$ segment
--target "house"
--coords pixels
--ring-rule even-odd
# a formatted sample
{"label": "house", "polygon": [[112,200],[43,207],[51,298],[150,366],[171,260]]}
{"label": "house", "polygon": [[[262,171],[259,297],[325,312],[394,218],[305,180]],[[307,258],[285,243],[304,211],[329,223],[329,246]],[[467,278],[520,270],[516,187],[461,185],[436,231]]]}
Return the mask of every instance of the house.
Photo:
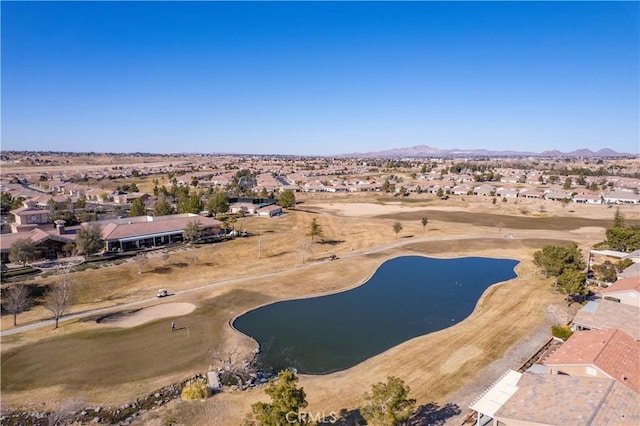
{"label": "house", "polygon": [[475,190],[473,190],[474,195],[485,196],[491,196],[495,195],[496,191],[494,187],[491,185],[487,184],[483,184],[473,189]]}
{"label": "house", "polygon": [[609,192],[605,192],[602,197],[605,204],[640,204],[640,195],[630,191],[613,191]]}
{"label": "house", "polygon": [[562,190],[548,190],[545,195],[546,199],[551,200],[557,201],[566,200],[570,200],[572,197],[572,193],[568,191]]}
{"label": "house", "polygon": [[496,190],[496,196],[501,197],[511,198],[515,198],[518,197],[519,193],[518,189],[512,188],[501,187]]}
{"label": "house", "polygon": [[561,346],[542,363],[550,369],[551,374],[565,374],[574,376],[611,378],[628,387],[635,392],[640,392],[640,342],[622,331],[616,329],[577,331]]}
{"label": "house", "polygon": [[222,222],[211,218],[204,217],[194,214],[181,214],[158,216],[142,216],[95,222],[101,226],[101,235],[105,242],[105,249],[109,251],[118,250],[122,251],[133,250],[149,247],[154,247],[184,241],[184,231],[189,223],[194,222],[198,223],[201,231],[201,236],[205,237],[220,234]]}
{"label": "house", "polygon": [[599,291],[600,296],[604,298],[640,308],[640,277],[631,277],[619,279],[606,288]]}
{"label": "house", "polygon": [[238,202],[230,204],[229,208],[231,212],[235,214],[239,213],[248,214],[257,214],[258,210],[260,206],[257,204],[242,202]]}
{"label": "house", "polygon": [[630,305],[620,303],[605,299],[587,302],[575,315],[572,324],[573,331],[586,330],[600,330],[614,328],[619,329],[632,336],[635,340],[640,340],[640,320],[640,308]]}
{"label": "house", "polygon": [[578,194],[574,196],[573,200],[575,203],[584,204],[602,204],[602,198],[600,195],[592,193],[581,193],[583,194]]}
{"label": "house", "polygon": [[66,244],[75,240],[75,234],[65,235],[61,235],[55,231],[51,232],[52,228],[48,231],[40,228],[34,228],[29,231],[8,234],[4,234],[0,240],[0,261],[3,263],[9,263],[9,253],[13,244],[17,241],[23,239],[30,239],[35,245],[41,257],[50,259],[60,257],[63,253],[63,246]]}
{"label": "house", "polygon": [[466,195],[470,193],[472,193],[474,188],[470,185],[456,185],[458,186],[454,186],[451,192],[455,195]]}
{"label": "house", "polygon": [[635,263],[640,263],[640,250],[636,250],[632,252],[624,255],[622,258],[623,260],[628,259],[632,260]]}
{"label": "house", "polygon": [[623,270],[622,272],[618,273],[618,279],[622,278],[635,277],[640,277],[640,263],[634,263],[628,267]]}
{"label": "house", "polygon": [[49,215],[51,215],[51,211],[37,208],[35,207],[35,203],[27,201],[24,206],[10,211],[9,213],[13,215],[15,219],[15,223],[11,223],[12,232],[19,232],[26,231],[44,224],[47,224]]}
{"label": "house", "polygon": [[278,216],[282,214],[282,207],[278,206],[279,205],[271,204],[273,205],[269,205],[262,207],[260,207],[257,211],[258,216],[262,216],[269,217]]}
{"label": "house", "polygon": [[528,372],[524,373],[509,371],[469,407],[478,413],[477,425],[509,426],[514,425],[556,425],[587,426],[630,425],[640,424],[640,406],[637,402],[640,395],[627,387],[612,379],[605,378],[559,375],[541,375]]}
{"label": "house", "polygon": [[134,192],[128,193],[120,191],[113,194],[112,197],[114,202],[118,204],[129,204],[136,200],[136,199],[140,199],[144,202],[150,198],[149,194],[144,193],[140,192]]}
{"label": "house", "polygon": [[540,199],[544,198],[544,192],[539,190],[528,188],[530,189],[524,189],[519,193],[519,197],[529,199]]}

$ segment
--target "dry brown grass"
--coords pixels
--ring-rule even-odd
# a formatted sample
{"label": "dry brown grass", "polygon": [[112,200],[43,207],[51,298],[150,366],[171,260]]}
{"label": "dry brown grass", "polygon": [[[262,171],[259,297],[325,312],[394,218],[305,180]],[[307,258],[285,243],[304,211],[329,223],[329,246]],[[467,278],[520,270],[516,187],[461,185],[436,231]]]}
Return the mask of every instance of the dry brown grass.
{"label": "dry brown grass", "polygon": [[[294,211],[278,219],[246,218],[236,224],[256,235],[220,244],[173,251],[163,267],[159,256],[152,257],[141,276],[133,263],[73,274],[79,285],[82,304],[75,306],[75,310],[116,304],[153,296],[158,288],[189,289],[220,281],[271,273],[275,275],[206,288],[177,297],[173,301],[193,302],[200,307],[194,312],[179,319],[199,338],[167,343],[165,334],[170,331],[165,320],[125,330],[114,330],[87,320],[67,322],[58,330],[43,329],[2,339],[2,382],[3,404],[20,404],[27,400],[55,402],[79,392],[89,401],[102,404],[124,402],[208,366],[207,352],[214,346],[238,346],[249,352],[255,347],[253,342],[229,328],[229,321],[249,309],[270,301],[338,291],[363,283],[385,259],[404,254],[419,254],[443,257],[478,255],[521,259],[517,279],[489,288],[470,317],[454,327],[411,340],[347,370],[324,376],[303,376],[300,381],[307,393],[311,410],[336,410],[356,407],[364,391],[390,374],[402,377],[410,386],[419,404],[444,401],[448,395],[471,381],[478,370],[503,355],[513,345],[541,324],[545,324],[544,307],[562,299],[536,271],[530,261],[533,251],[544,244],[575,240],[584,248],[604,237],[603,229],[591,229],[586,232],[561,229],[551,230],[505,229],[499,234],[494,226],[460,222],[447,222],[446,217],[430,219],[427,231],[417,220],[402,220],[404,228],[397,239],[392,229],[393,218],[349,217],[322,212],[310,200],[299,207],[310,212]],[[204,408],[196,410],[189,403],[175,402],[167,410],[182,415],[209,415],[213,410],[222,424],[238,424],[253,402],[266,399],[261,388],[243,393],[223,393],[202,404]],[[312,217],[317,218],[329,243],[313,245],[310,252],[304,253],[304,243]],[[37,307],[17,318],[20,324],[49,317],[42,308]],[[136,360],[127,367],[112,365],[105,348],[114,351],[119,348],[118,359]],[[323,261],[333,252],[342,259],[334,262]],[[409,243],[359,255],[383,246]],[[2,329],[11,328],[7,318],[2,317]],[[193,417],[195,423],[208,417]],[[513,234],[513,239],[503,238],[506,233]],[[262,247],[258,260],[258,241]],[[428,207],[421,207],[428,216]],[[302,264],[303,253],[307,264]]]}

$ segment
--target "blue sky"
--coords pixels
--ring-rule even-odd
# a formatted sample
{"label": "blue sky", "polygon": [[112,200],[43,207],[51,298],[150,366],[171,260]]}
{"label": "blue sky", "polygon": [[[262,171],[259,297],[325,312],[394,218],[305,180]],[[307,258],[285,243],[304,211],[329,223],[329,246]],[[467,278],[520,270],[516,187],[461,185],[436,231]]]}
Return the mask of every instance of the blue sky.
{"label": "blue sky", "polygon": [[332,155],[337,153],[366,152],[425,144],[436,148],[541,150],[610,149],[634,153],[640,152],[640,2],[415,2],[403,3],[375,2],[1,2],[2,149],[115,152],[210,152]]}

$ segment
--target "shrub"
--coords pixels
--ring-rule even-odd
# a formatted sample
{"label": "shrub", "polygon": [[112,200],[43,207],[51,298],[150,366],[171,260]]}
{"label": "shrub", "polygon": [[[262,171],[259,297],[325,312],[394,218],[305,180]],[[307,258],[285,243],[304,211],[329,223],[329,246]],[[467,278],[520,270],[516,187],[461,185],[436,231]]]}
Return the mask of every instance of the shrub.
{"label": "shrub", "polygon": [[573,333],[567,324],[562,326],[552,326],[552,335],[565,341],[570,337]]}
{"label": "shrub", "polygon": [[185,386],[182,391],[181,396],[183,399],[187,400],[206,399],[209,395],[209,389],[207,385],[201,380],[197,380]]}

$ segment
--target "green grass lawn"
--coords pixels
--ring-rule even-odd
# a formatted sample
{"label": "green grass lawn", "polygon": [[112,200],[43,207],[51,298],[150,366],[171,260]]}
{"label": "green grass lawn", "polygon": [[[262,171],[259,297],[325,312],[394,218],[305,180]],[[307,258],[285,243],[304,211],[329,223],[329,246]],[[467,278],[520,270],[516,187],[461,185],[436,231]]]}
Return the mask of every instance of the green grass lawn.
{"label": "green grass lawn", "polygon": [[84,331],[45,340],[4,353],[2,357],[2,391],[21,391],[56,385],[76,390],[83,387],[108,386],[201,368],[211,363],[210,352],[221,343],[220,332],[231,315],[230,311],[266,303],[270,298],[260,293],[243,290],[233,290],[220,296],[204,301],[201,307],[190,314],[176,319],[177,329],[174,333],[170,328],[171,319],[167,318],[128,329],[106,328],[102,330]]}

